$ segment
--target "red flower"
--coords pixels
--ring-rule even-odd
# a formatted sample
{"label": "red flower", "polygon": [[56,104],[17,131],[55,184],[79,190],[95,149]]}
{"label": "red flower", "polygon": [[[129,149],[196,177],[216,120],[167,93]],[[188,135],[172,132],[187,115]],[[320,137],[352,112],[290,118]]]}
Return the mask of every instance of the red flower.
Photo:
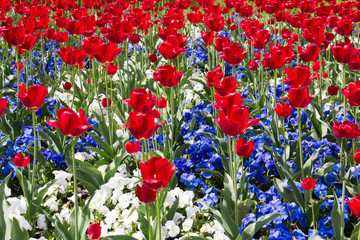
{"label": "red flower", "polygon": [[277,114],[279,117],[283,117],[283,118],[287,117],[292,113],[293,107],[290,106],[286,103],[278,103],[274,109],[274,110]]}
{"label": "red flower", "polygon": [[139,165],[142,178],[143,178],[142,183],[151,189],[155,191],[165,188],[166,188],[176,168],[176,166],[172,167],[172,166],[171,162],[164,158],[158,157],[152,157],[149,161],[145,162],[141,161]]}
{"label": "red flower", "polygon": [[192,12],[187,13],[187,17],[190,23],[191,22],[192,24],[196,24],[199,23],[203,21],[203,16],[201,12],[199,11],[194,12],[196,13]]}
{"label": "red flower", "polygon": [[72,49],[68,46],[64,47],[62,47],[58,52],[58,53],[62,59],[66,64],[71,65],[79,66],[83,65],[83,60],[86,58],[86,54],[84,49],[78,49],[76,45],[74,48],[75,49]]}
{"label": "red flower", "polygon": [[248,51],[243,51],[243,48],[236,42],[233,43],[223,44],[223,54],[219,56],[223,59],[230,65],[236,65],[241,63],[245,56],[247,52]]}
{"label": "red flower", "polygon": [[107,98],[103,98],[101,102],[101,105],[105,108],[107,108],[109,106],[110,108],[111,104],[111,100],[109,97],[109,99]]}
{"label": "red flower", "polygon": [[138,188],[136,188],[137,196],[139,200],[140,201],[147,204],[150,203],[154,202],[156,198],[156,191],[155,191],[145,185],[145,184],[140,187],[139,185],[135,186]]}
{"label": "red flower", "polygon": [[320,50],[319,46],[318,46],[314,44],[307,46],[305,50],[299,45],[298,48],[299,53],[299,57],[305,62],[314,62],[318,57]]}
{"label": "red flower", "polygon": [[214,37],[214,32],[212,31],[201,31],[201,36],[206,46],[210,46],[213,45]]}
{"label": "red flower", "polygon": [[264,46],[269,42],[271,37],[270,33],[266,30],[264,29],[259,29],[254,36],[252,36],[253,41],[252,46],[260,50],[266,47]]}
{"label": "red flower", "polygon": [[332,46],[331,47],[331,52],[334,56],[337,62],[346,64],[350,62],[354,53],[354,48],[352,43],[339,43],[339,44]]}
{"label": "red flower", "polygon": [[208,71],[206,76],[205,76],[207,79],[207,85],[210,87],[214,87],[215,84],[219,83],[222,78],[223,78],[224,74],[220,65],[219,65],[212,71]]}
{"label": "red flower", "polygon": [[18,47],[18,50],[20,54],[24,53],[25,51],[29,51],[35,46],[36,42],[36,38],[34,34],[26,34],[25,40],[23,44]]}
{"label": "red flower", "polygon": [[303,87],[305,88],[290,88],[289,91],[288,98],[280,98],[283,99],[287,99],[292,107],[297,108],[304,108],[308,106],[314,97],[310,97],[308,87]]}
{"label": "red flower", "polygon": [[7,105],[8,101],[7,103],[7,99],[3,98],[1,98],[0,101],[0,117],[1,117],[6,109]]}
{"label": "red flower", "polygon": [[70,109],[65,107],[58,110],[57,117],[58,115],[58,121],[54,120],[50,120],[46,122],[50,127],[54,127],[59,128],[60,131],[66,136],[70,136],[74,137],[79,136],[86,132],[91,126],[92,125],[87,125],[88,121],[88,120],[84,115],[84,110],[82,109],[79,110],[79,115],[77,115],[74,111]]}
{"label": "red flower", "polygon": [[314,189],[316,181],[311,177],[303,179],[303,180],[301,184],[302,187],[306,190],[310,190]]}
{"label": "red flower", "polygon": [[16,63],[14,64],[14,68],[17,69],[19,68],[20,71],[23,70],[24,65],[23,62],[20,62],[18,67],[18,63]]}
{"label": "red flower", "polygon": [[287,79],[281,80],[290,86],[291,87],[302,87],[309,86],[312,80],[311,75],[311,73],[309,67],[304,65],[297,65],[292,71],[290,67],[288,67],[286,68],[285,73],[288,77]]}
{"label": "red flower", "polygon": [[136,112],[143,113],[147,113],[151,112],[156,104],[156,97],[155,95],[153,96],[150,90],[147,93],[145,89],[139,88],[138,89],[134,89],[130,94],[130,99],[123,100],[123,104],[132,107]]}
{"label": "red flower", "polygon": [[166,108],[167,104],[167,99],[163,97],[157,100],[157,106],[159,109]]}
{"label": "red flower", "polygon": [[135,141],[137,142],[132,143],[134,142],[127,142],[124,147],[125,147],[126,151],[130,154],[136,153],[139,152],[140,148],[140,141]]}
{"label": "red flower", "polygon": [[182,73],[181,71],[176,72],[176,67],[173,67],[169,65],[165,65],[158,68],[157,67],[157,72],[154,72],[153,75],[155,81],[159,82],[165,87],[173,87],[177,85],[181,79],[183,74]]}
{"label": "red flower", "polygon": [[355,123],[351,123],[348,121],[346,121],[342,123],[337,123],[335,120],[332,125],[332,129],[334,133],[334,135],[338,138],[346,138],[355,139],[360,136],[360,130],[357,124]]}
{"label": "red flower", "polygon": [[13,46],[19,46],[23,44],[25,40],[25,28],[22,26],[17,26],[15,27],[11,26],[11,27],[3,29],[1,33],[1,35],[8,43],[9,44]]}
{"label": "red flower", "polygon": [[93,44],[93,55],[99,62],[104,63],[108,63],[113,62],[115,58],[122,50],[122,48],[117,48],[116,44],[112,42],[108,42],[106,43],[102,43],[98,45]]}
{"label": "red flower", "polygon": [[236,88],[240,85],[237,85],[237,81],[235,77],[230,76],[225,78],[220,82],[215,82],[215,83],[214,87],[217,93],[222,96],[225,96],[231,93],[235,92]]}
{"label": "red flower", "polygon": [[25,84],[21,84],[19,87],[20,92],[17,96],[22,103],[30,110],[32,110],[36,111],[44,104],[45,98],[48,92],[48,91],[43,84],[40,84],[29,87],[27,91],[26,92],[26,88]]}
{"label": "red flower", "polygon": [[205,26],[209,28],[212,31],[218,32],[222,30],[224,28],[225,24],[224,17],[220,15],[208,15],[204,16],[204,22]]}
{"label": "red flower", "polygon": [[153,54],[149,55],[149,61],[152,63],[156,63],[158,59],[157,60],[157,56],[154,52]]}
{"label": "red flower", "polygon": [[282,68],[285,63],[288,63],[292,61],[295,56],[293,53],[292,46],[290,45],[285,46],[275,45],[276,46],[271,46],[270,50],[270,54],[268,54],[263,58],[262,63],[264,67],[264,68],[268,68],[273,70]]}
{"label": "red flower", "polygon": [[131,43],[132,44],[138,44],[140,40],[140,38],[139,34],[131,34],[129,38],[129,40]]}
{"label": "red flower", "polygon": [[235,108],[239,106],[243,103],[244,99],[245,98],[242,98],[240,93],[238,92],[234,93],[231,93],[225,96],[221,96],[220,94],[215,93],[214,96],[216,101],[216,105],[213,106],[217,108],[217,109],[221,109],[227,116],[227,113],[231,112],[233,108]]}
{"label": "red flower", "polygon": [[128,128],[132,135],[137,139],[148,139],[152,137],[155,132],[164,122],[158,123],[160,124],[155,124],[154,118],[153,114],[149,113],[142,113],[130,112],[129,115],[129,124],[124,124],[122,125]]}
{"label": "red flower", "polygon": [[338,94],[337,93],[340,87],[331,85],[331,86],[328,87],[328,93],[330,96],[334,96]]}
{"label": "red flower", "polygon": [[168,60],[174,59],[180,55],[180,53],[184,52],[186,50],[177,44],[173,42],[169,41],[167,41],[162,43],[157,48],[163,57]]}
{"label": "red flower", "polygon": [[69,20],[66,25],[66,30],[67,30],[73,35],[78,36],[82,35],[85,30],[85,25],[81,22],[74,20]]}
{"label": "red flower", "polygon": [[12,159],[17,167],[22,168],[24,168],[29,164],[30,160],[30,156],[24,157],[25,156],[21,153],[17,153],[19,154],[16,154],[14,158]]}
{"label": "red flower", "polygon": [[353,198],[349,201],[350,200],[345,200],[349,206],[349,207],[351,211],[356,217],[360,217],[360,195],[356,196],[358,197]]}
{"label": "red flower", "polygon": [[356,150],[356,151],[354,155],[350,155],[354,158],[354,161],[358,164],[360,164],[360,149]]}
{"label": "red flower", "polygon": [[235,106],[231,108],[231,110],[226,112],[226,115],[224,112],[221,108],[217,110],[219,111],[219,117],[215,118],[215,120],[218,124],[224,133],[229,136],[233,136],[240,135],[244,133],[248,127],[255,125],[259,123],[259,119],[253,119],[249,120],[249,112],[247,108],[243,106]]}
{"label": "red flower", "polygon": [[72,86],[71,82],[65,82],[63,85],[64,90],[68,90],[67,91],[71,89],[72,87]]}
{"label": "red flower", "polygon": [[252,153],[253,153],[255,149],[254,146],[254,142],[252,141],[248,142],[240,138],[239,137],[236,141],[236,152],[238,156],[243,157],[250,157]]}
{"label": "red flower", "polygon": [[250,70],[255,71],[257,70],[259,65],[258,65],[257,61],[253,60],[249,60],[248,65]]}
{"label": "red flower", "polygon": [[360,80],[355,83],[351,82],[350,82],[347,88],[343,88],[342,91],[351,106],[355,107],[360,106]]}
{"label": "red flower", "polygon": [[100,239],[101,235],[101,227],[99,223],[92,223],[88,228],[88,234],[89,240],[96,240]]}
{"label": "red flower", "polygon": [[[110,62],[107,66],[106,71],[109,76],[111,76],[115,75],[118,69],[118,65],[111,63]],[[103,68],[105,69],[105,67],[103,64]]]}

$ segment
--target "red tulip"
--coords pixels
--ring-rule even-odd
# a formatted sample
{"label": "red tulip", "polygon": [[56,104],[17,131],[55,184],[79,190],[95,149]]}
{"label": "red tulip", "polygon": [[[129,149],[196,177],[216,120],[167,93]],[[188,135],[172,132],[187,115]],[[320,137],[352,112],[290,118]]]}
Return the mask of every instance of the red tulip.
{"label": "red tulip", "polygon": [[139,152],[140,148],[140,141],[135,141],[137,142],[132,143],[134,142],[127,142],[124,147],[125,147],[126,151],[130,154],[136,153]]}
{"label": "red tulip", "polygon": [[224,28],[225,24],[224,17],[220,15],[216,15],[212,14],[213,15],[208,15],[204,16],[204,22],[205,26],[209,28],[212,31],[218,32],[222,30]]}
{"label": "red tulip", "polygon": [[3,98],[1,98],[0,101],[0,117],[1,117],[6,109],[7,105],[8,101],[7,103],[7,99]]}
{"label": "red tulip", "polygon": [[15,27],[11,26],[11,27],[3,29],[2,31],[0,30],[1,35],[8,43],[9,44],[13,46],[19,46],[23,44],[25,40],[25,28],[22,26],[17,26]]}
{"label": "red tulip", "polygon": [[206,76],[205,76],[207,79],[207,85],[210,87],[214,87],[214,85],[219,83],[222,78],[223,78],[224,74],[220,65],[219,65],[212,71],[208,71]]}
{"label": "red tulip", "polygon": [[201,36],[206,46],[210,46],[213,45],[214,36],[214,32],[210,31],[201,31]]}
{"label": "red tulip", "polygon": [[302,187],[306,190],[310,190],[314,189],[316,181],[311,177],[303,179],[303,180],[301,184]]}
{"label": "red tulip", "polygon": [[203,16],[201,12],[199,11],[194,12],[196,13],[192,12],[187,13],[187,17],[190,23],[191,22],[193,24],[197,24],[203,21]]}
{"label": "red tulip", "polygon": [[336,96],[338,91],[340,87],[331,85],[331,86],[328,87],[328,94],[331,96]]}
{"label": "red tulip", "polygon": [[354,48],[352,43],[340,43],[331,47],[331,52],[334,56],[337,62],[346,64],[350,62],[354,53]]}
{"label": "red tulip", "polygon": [[177,85],[181,79],[183,74],[182,73],[181,71],[176,72],[176,67],[173,67],[169,65],[165,65],[158,68],[157,67],[157,72],[154,72],[153,75],[155,81],[160,82],[162,86],[167,87],[173,87]]}
{"label": "red tulip", "polygon": [[283,117],[283,118],[287,117],[292,113],[293,109],[294,108],[290,106],[286,103],[277,103],[276,108],[275,106],[274,110],[277,114],[279,117]]}
{"label": "red tulip", "polygon": [[151,189],[155,191],[165,188],[166,188],[176,168],[176,166],[172,167],[172,166],[171,162],[164,158],[158,157],[152,157],[149,161],[145,162],[141,161],[139,165],[142,178],[143,178],[142,183]]}
{"label": "red tulip", "polygon": [[313,62],[318,58],[320,50],[319,46],[318,46],[314,44],[307,46],[304,50],[300,45],[298,46],[299,56],[304,62]]}
{"label": "red tulip", "polygon": [[253,60],[249,60],[248,66],[250,70],[255,71],[257,70],[259,65],[258,65],[257,61]]}
{"label": "red tulip", "polygon": [[20,71],[23,70],[24,65],[21,61],[19,64],[19,67],[17,62],[16,64],[15,62],[14,67],[15,69],[19,69]]}
{"label": "red tulip", "polygon": [[350,105],[354,107],[360,106],[360,80],[355,83],[351,82],[350,82],[347,88],[343,88],[342,91],[344,95],[347,99]]}
{"label": "red tulip", "polygon": [[111,76],[115,75],[118,69],[118,65],[111,63],[110,62],[107,66],[107,69],[103,64],[103,67],[106,71],[109,76]]}
{"label": "red tulip", "polygon": [[129,38],[130,43],[133,44],[138,44],[140,42],[140,38],[139,34],[131,34]]}
{"label": "red tulip", "polygon": [[185,49],[179,46],[179,44],[169,41],[168,41],[161,43],[157,48],[163,57],[168,60],[174,59],[180,55],[180,53],[181,53],[185,51]]}
{"label": "red tulip", "polygon": [[141,88],[137,88],[139,89],[134,89],[130,94],[130,99],[123,100],[123,104],[132,107],[136,112],[143,113],[147,113],[151,112],[156,104],[156,96],[152,94],[150,90],[147,92],[143,89]]}
{"label": "red tulip", "polygon": [[356,151],[354,155],[350,155],[354,158],[354,161],[358,164],[360,164],[360,149],[356,150]]}
{"label": "red tulip", "polygon": [[107,98],[103,98],[101,102],[101,105],[105,108],[107,108],[109,106],[110,108],[111,104],[111,100],[109,97],[109,99]]}
{"label": "red tulip", "polygon": [[334,135],[338,138],[346,138],[355,139],[360,136],[360,130],[357,124],[355,123],[351,123],[348,121],[346,121],[342,123],[337,123],[335,120],[332,125],[332,129],[334,133]]}
{"label": "red tulip", "polygon": [[351,211],[356,217],[360,217],[360,195],[356,196],[358,197],[353,198],[349,201],[350,200],[345,200],[349,206],[349,207]]}
{"label": "red tulip", "polygon": [[158,59],[157,60],[157,56],[154,52],[153,54],[149,55],[149,61],[152,63],[156,63]]}
{"label": "red tulip", "polygon": [[74,48],[75,49],[72,49],[68,46],[64,47],[62,47],[58,52],[58,53],[64,62],[69,65],[81,66],[83,65],[83,61],[86,57],[86,54],[84,49],[78,49],[76,45]]}
{"label": "red tulip", "polygon": [[79,115],[78,115],[72,110],[68,108],[63,108],[59,109],[57,115],[58,117],[58,121],[54,120],[50,120],[46,122],[50,127],[54,127],[59,128],[60,131],[66,136],[70,136],[74,137],[79,136],[86,132],[91,126],[92,125],[87,125],[88,121],[88,120],[84,115],[84,110],[82,109],[79,110]]}
{"label": "red tulip", "polygon": [[164,122],[158,123],[160,124],[155,124],[154,119],[155,117],[150,113],[142,113],[130,112],[129,115],[129,124],[124,124],[122,125],[128,128],[132,135],[137,139],[148,139],[152,137],[155,132]]}
{"label": "red tulip", "polygon": [[215,82],[214,87],[217,93],[222,96],[225,96],[231,93],[235,92],[236,88],[239,86],[235,77],[230,76],[225,78],[220,82]]}
{"label": "red tulip", "polygon": [[115,58],[122,50],[122,48],[117,48],[116,44],[112,42],[108,42],[106,43],[102,43],[98,45],[94,45],[93,48],[93,55],[99,62],[104,63],[109,63],[113,62]]}
{"label": "red tulip", "polygon": [[91,84],[91,80],[88,78],[87,77],[86,82],[89,86]]}
{"label": "red tulip", "polygon": [[72,86],[71,82],[65,82],[63,85],[64,90],[65,90],[69,91],[72,87]]}
{"label": "red tulip", "polygon": [[235,108],[239,106],[243,103],[244,99],[245,98],[242,98],[240,93],[238,92],[234,93],[231,93],[225,96],[221,96],[220,94],[215,93],[214,96],[216,101],[216,105],[213,106],[217,108],[217,109],[221,109],[224,113],[226,115],[231,112],[233,108]]}
{"label": "red tulip", "polygon": [[311,78],[311,73],[309,67],[304,65],[297,65],[292,71],[290,67],[288,67],[286,68],[285,73],[288,77],[287,79],[281,80],[290,86],[291,87],[302,87],[309,86],[313,78]]}
{"label": "red tulip", "polygon": [[35,46],[36,42],[36,38],[34,34],[26,34],[24,43],[18,47],[18,50],[20,54],[24,53],[25,51],[29,51]]}
{"label": "red tulip", "polygon": [[240,138],[239,137],[236,141],[236,152],[238,156],[243,157],[250,157],[252,153],[253,153],[255,149],[254,146],[254,142],[252,141],[248,142]]}
{"label": "red tulip", "polygon": [[85,30],[85,25],[81,22],[74,20],[69,20],[66,25],[66,30],[68,30],[69,31],[71,35],[78,36],[82,35]]}
{"label": "red tulip", "polygon": [[167,104],[167,99],[163,97],[157,100],[157,107],[160,109],[166,108]]}
{"label": "red tulip", "polygon": [[310,97],[308,87],[303,87],[305,88],[290,88],[289,91],[288,98],[280,98],[283,99],[287,99],[292,107],[297,108],[304,108],[308,106],[314,97]]}
{"label": "red tulip", "polygon": [[135,186],[138,188],[136,188],[137,196],[139,200],[140,201],[147,204],[150,203],[154,202],[156,199],[156,191],[155,191],[145,185],[145,184],[140,187],[139,185]]}
{"label": "red tulip", "polygon": [[17,167],[22,168],[24,168],[29,164],[30,160],[30,156],[24,157],[25,156],[21,153],[17,153],[19,154],[16,154],[14,158],[12,159]]}
{"label": "red tulip", "polygon": [[22,103],[30,110],[32,110],[36,111],[44,104],[45,98],[48,92],[48,91],[43,84],[40,84],[29,87],[27,91],[26,92],[26,88],[25,84],[21,84],[19,87],[20,92],[17,96]]}
{"label": "red tulip", "polygon": [[89,240],[96,240],[100,239],[101,235],[101,227],[99,223],[92,223],[88,228],[88,234]]}
{"label": "red tulip", "polygon": [[230,65],[236,65],[241,63],[245,56],[247,52],[248,51],[244,51],[242,47],[236,42],[233,43],[223,44],[223,54],[219,56],[223,59]]}
{"label": "red tulip", "polygon": [[252,46],[260,50],[264,48],[265,48],[266,44],[270,41],[271,36],[268,30],[264,29],[259,29],[253,37],[252,35],[253,41]]}

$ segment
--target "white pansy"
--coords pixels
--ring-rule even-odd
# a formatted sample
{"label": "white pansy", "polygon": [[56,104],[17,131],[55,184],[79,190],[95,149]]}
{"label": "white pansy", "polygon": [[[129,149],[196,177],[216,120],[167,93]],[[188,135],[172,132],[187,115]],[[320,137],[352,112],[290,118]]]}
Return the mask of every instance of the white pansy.
{"label": "white pansy", "polygon": [[213,239],[220,240],[229,240],[229,239],[225,234],[224,232],[215,232],[213,238]]}
{"label": "white pansy", "polygon": [[122,189],[115,189],[112,194],[111,198],[113,206],[114,205],[116,205],[121,195],[123,195]]}
{"label": "white pansy", "polygon": [[110,210],[109,209],[108,207],[104,206],[99,209],[99,213],[101,213],[101,214],[106,216]]}
{"label": "white pansy", "polygon": [[201,232],[202,234],[207,233],[211,234],[213,233],[213,229],[211,225],[209,223],[205,223],[201,228],[200,230],[200,234]]}
{"label": "white pansy", "polygon": [[183,220],[184,218],[184,217],[181,213],[175,212],[174,216],[173,217],[173,221],[176,223],[178,223],[179,220]]}
{"label": "white pansy", "polygon": [[127,208],[130,204],[131,203],[131,199],[134,198],[133,194],[131,193],[128,193],[124,194],[119,197],[119,201],[117,205],[119,208],[123,209]]}
{"label": "white pansy", "polygon": [[185,208],[183,207],[190,206],[190,208],[193,204],[192,200],[194,197],[194,192],[192,191],[185,191],[185,192],[179,195],[179,207],[181,208]]}
{"label": "white pansy", "polygon": [[119,174],[120,173],[121,175],[125,175],[127,172],[126,168],[126,164],[121,164],[118,168],[117,170]]}
{"label": "white pansy", "polygon": [[174,194],[172,194],[168,192],[166,197],[164,205],[166,206],[164,207],[171,207],[173,204],[176,198],[175,198]]}
{"label": "white pansy", "polygon": [[28,222],[24,217],[25,216],[20,216],[22,215],[15,217],[18,221],[19,223],[25,230],[30,231],[32,230],[32,228],[30,224]]}
{"label": "white pansy", "polygon": [[37,223],[37,227],[40,229],[47,230],[47,225],[46,218],[44,214],[39,214],[38,216]]}
{"label": "white pansy", "polygon": [[105,176],[107,167],[109,166],[107,165],[103,165],[99,167],[98,168],[98,169],[103,177]]}
{"label": "white pansy", "polygon": [[115,176],[111,178],[110,178],[108,183],[107,184],[111,189],[115,189],[118,190],[118,189],[122,190],[125,186],[126,185],[129,183],[129,178],[124,177],[120,176],[116,177]]}
{"label": "white pansy", "polygon": [[107,224],[111,224],[115,223],[119,215],[117,212],[117,210],[113,210],[109,212],[105,217],[104,222]]}
{"label": "white pansy", "polygon": [[178,187],[177,187],[174,189],[169,191],[169,193],[175,197],[177,197],[183,193],[184,191]]}
{"label": "white pansy", "polygon": [[138,240],[142,240],[146,238],[145,237],[141,232],[136,232],[136,233],[132,235],[132,237]]}
{"label": "white pansy", "polygon": [[50,210],[54,211],[58,211],[58,208],[59,204],[57,200],[56,196],[51,196],[44,204],[44,206],[46,206],[50,208]]}
{"label": "white pansy", "polygon": [[167,229],[170,237],[176,237],[180,232],[180,228],[176,225],[174,221],[167,221],[165,225],[165,226]]}
{"label": "white pansy", "polygon": [[57,213],[54,215],[58,217],[60,221],[64,221],[69,222],[70,218],[70,213],[71,215],[70,209],[66,206],[68,205],[64,206],[63,206],[60,213]]}
{"label": "white pansy", "polygon": [[95,157],[91,155],[86,152],[78,152],[75,154],[75,158],[83,162],[86,161],[92,160]]}
{"label": "white pansy", "polygon": [[193,224],[193,220],[191,218],[187,218],[182,224],[182,228],[185,232],[190,231],[190,228],[191,230]]}
{"label": "white pansy", "polygon": [[21,199],[13,197],[14,198],[8,198],[7,201],[8,201],[10,205],[9,210],[9,218],[12,219],[15,217],[16,218],[22,214],[26,212],[26,204],[25,200],[21,195]]}
{"label": "white pansy", "polygon": [[193,206],[195,207],[187,207],[186,210],[187,218],[191,218],[196,216],[196,213],[200,211],[200,208],[197,206]]}

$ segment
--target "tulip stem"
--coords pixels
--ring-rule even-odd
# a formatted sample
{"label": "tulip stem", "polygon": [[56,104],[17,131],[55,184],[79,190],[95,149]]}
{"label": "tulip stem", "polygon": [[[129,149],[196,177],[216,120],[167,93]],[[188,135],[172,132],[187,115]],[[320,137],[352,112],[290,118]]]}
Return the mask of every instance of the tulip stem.
{"label": "tulip stem", "polygon": [[159,239],[161,240],[161,217],[160,206],[159,191],[156,191],[156,209],[157,213],[158,225],[158,229]]}
{"label": "tulip stem", "polygon": [[34,110],[32,110],[33,129],[34,139],[34,145],[33,162],[32,178],[31,183],[31,201],[33,197],[33,196],[35,180],[36,164],[36,156],[37,150],[36,143],[37,145],[36,134],[36,130],[35,126],[36,120],[36,114],[35,116],[36,111]]}
{"label": "tulip stem", "polygon": [[286,118],[282,118],[282,122],[284,135],[284,158],[285,162],[287,160],[286,151],[286,130],[285,125],[285,121],[284,119]]}
{"label": "tulip stem", "polygon": [[298,144],[300,159],[300,164],[302,179],[304,179],[303,164],[304,164],[303,161],[304,161],[303,158],[302,141],[301,128],[301,110],[300,108],[296,109],[298,110]]}
{"label": "tulip stem", "polygon": [[[345,80],[346,76],[346,69],[345,71],[346,67],[346,64],[343,64],[343,88],[347,87],[346,86],[346,78]],[[344,100],[344,118],[345,122],[347,118],[346,114],[347,116],[346,105],[346,99],[345,94],[343,98]]]}
{"label": "tulip stem", "polygon": [[[23,174],[23,170],[21,167],[21,185],[23,193],[24,198],[27,199],[25,193],[24,182],[23,177],[24,179]],[[30,203],[27,203],[27,207],[29,204]]]}
{"label": "tulip stem", "polygon": [[148,227],[148,236],[149,234],[148,239],[151,240],[152,238],[152,233],[151,229],[152,231],[151,225],[150,212],[150,208],[149,204],[146,204],[147,218],[149,226]]}
{"label": "tulip stem", "polygon": [[112,148],[112,123],[110,113],[109,101],[108,84],[107,72],[106,72],[108,65],[106,62],[105,67],[105,85],[106,91],[107,105],[106,110],[107,108],[107,113],[109,128],[109,135],[110,145]]}
{"label": "tulip stem", "polygon": [[[16,49],[16,69],[17,85],[17,94],[19,94],[19,89],[20,81],[19,70],[20,72],[19,67],[19,54],[17,48]],[[19,110],[19,98],[17,98],[17,107]]]}
{"label": "tulip stem", "polygon": [[74,183],[74,202],[75,224],[75,240],[79,239],[78,238],[78,211],[77,192],[77,181],[76,170],[75,153],[75,146],[76,142],[74,138],[72,140],[73,144],[72,149],[73,169]]}
{"label": "tulip stem", "polygon": [[311,204],[312,210],[313,223],[314,231],[314,236],[316,236],[317,232],[317,228],[315,220],[314,207],[314,201],[312,197],[312,190],[309,191],[309,192]]}
{"label": "tulip stem", "polygon": [[26,80],[26,88],[28,88],[29,80],[29,78],[28,69],[29,71],[28,66],[28,53],[26,50],[25,55],[25,66]]}
{"label": "tulip stem", "polygon": [[171,137],[171,145],[170,149],[171,157],[172,161],[174,161],[173,156],[174,143],[175,133],[174,134],[175,128],[174,117],[175,113],[174,112],[174,94],[172,86],[170,89],[170,93],[171,109],[171,130],[172,128]]}
{"label": "tulip stem", "polygon": [[274,107],[276,107],[277,97],[277,90],[276,92],[277,88],[277,71],[275,68],[274,73]]}
{"label": "tulip stem", "polygon": [[321,118],[323,118],[323,111],[322,96],[322,70],[323,72],[322,65],[322,53],[320,52],[319,60],[320,62],[320,69],[319,84],[319,100],[320,100]]}
{"label": "tulip stem", "polygon": [[238,200],[237,183],[237,177],[238,169],[236,155],[236,150],[235,137],[232,137],[233,153],[234,163],[233,161],[234,167],[233,181],[234,201],[234,206],[235,218],[235,222],[238,226],[239,219],[238,208]]}
{"label": "tulip stem", "polygon": [[235,79],[236,79],[236,65],[232,65],[232,74]]}
{"label": "tulip stem", "polygon": [[342,182],[342,199],[341,204],[342,202],[341,217],[341,221],[340,232],[342,235],[343,237],[345,225],[344,219],[345,209],[345,194],[346,188],[345,190],[346,184],[346,182],[344,178],[344,157],[343,144],[343,140],[342,138],[340,139],[341,143],[340,161],[341,172],[340,173],[340,178]]}

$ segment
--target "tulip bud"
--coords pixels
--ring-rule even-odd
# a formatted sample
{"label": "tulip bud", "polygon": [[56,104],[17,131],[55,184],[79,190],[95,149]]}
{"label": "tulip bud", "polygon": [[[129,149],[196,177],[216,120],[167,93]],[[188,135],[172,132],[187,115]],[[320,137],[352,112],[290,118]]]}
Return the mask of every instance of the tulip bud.
{"label": "tulip bud", "polygon": [[18,67],[20,71],[23,70],[24,65],[21,61],[19,64],[19,67],[17,62],[16,64],[15,62],[15,69],[18,69]]}
{"label": "tulip bud", "polygon": [[310,190],[314,189],[316,181],[311,177],[303,179],[303,183],[302,181],[301,185],[305,190]]}
{"label": "tulip bud", "polygon": [[72,87],[72,86],[71,82],[65,82],[63,85],[64,90],[65,90],[69,91]]}
{"label": "tulip bud", "polygon": [[337,93],[339,89],[339,87],[338,86],[334,86],[332,85],[328,87],[328,93],[330,96],[334,96],[338,94]]}
{"label": "tulip bud", "polygon": [[157,100],[157,107],[161,109],[164,108],[166,108],[167,104],[167,99],[166,99],[163,97]]}
{"label": "tulip bud", "polygon": [[329,76],[328,73],[324,72],[322,75],[323,78],[327,78]]}
{"label": "tulip bud", "polygon": [[248,157],[253,153],[255,149],[254,148],[254,142],[252,141],[248,142],[240,138],[239,137],[236,141],[236,152],[238,156],[244,157]]}
{"label": "tulip bud", "polygon": [[96,240],[100,239],[101,235],[101,227],[99,223],[92,223],[88,228],[88,236],[90,240]]}
{"label": "tulip bud", "polygon": [[258,69],[258,63],[254,60],[249,60],[249,61],[248,65],[250,70],[255,71]]}
{"label": "tulip bud", "polygon": [[133,143],[131,142],[127,142],[124,147],[125,147],[126,151],[130,154],[133,154],[139,152],[140,148],[140,141],[137,141]]}
{"label": "tulip bud", "polygon": [[157,60],[157,56],[154,52],[153,54],[149,55],[149,57],[148,57],[150,62],[152,63],[156,63],[158,59]]}
{"label": "tulip bud", "polygon": [[18,155],[17,153],[13,159],[12,159],[17,167],[22,168],[24,168],[29,164],[30,160],[30,156],[24,157],[24,155],[20,153],[18,153]]}
{"label": "tulip bud", "polygon": [[140,40],[140,36],[137,34],[132,34],[129,39],[129,41],[133,44],[138,44]]}
{"label": "tulip bud", "polygon": [[88,78],[86,81],[89,86],[91,84],[91,80]]}
{"label": "tulip bud", "polygon": [[356,151],[354,155],[350,155],[354,158],[354,161],[358,164],[360,164],[360,149],[356,150]]}
{"label": "tulip bud", "polygon": [[106,98],[103,98],[101,103],[104,108],[107,108],[108,106],[108,102],[109,104],[109,108],[111,105],[111,99],[109,98],[110,99]]}

